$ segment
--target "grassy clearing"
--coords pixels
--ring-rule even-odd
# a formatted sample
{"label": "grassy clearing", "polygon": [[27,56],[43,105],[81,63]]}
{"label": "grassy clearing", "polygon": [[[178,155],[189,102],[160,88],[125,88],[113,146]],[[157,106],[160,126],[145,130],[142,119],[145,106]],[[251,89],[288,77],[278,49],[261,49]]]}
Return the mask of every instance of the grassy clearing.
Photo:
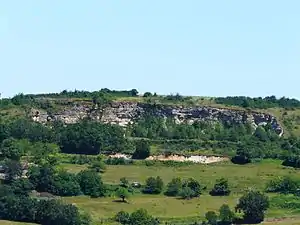
{"label": "grassy clearing", "polygon": [[[159,195],[147,195],[137,194],[129,198],[129,204],[115,202],[116,198],[103,198],[93,199],[85,196],[64,198],[64,200],[70,203],[74,203],[81,209],[91,214],[95,222],[99,221],[103,218],[110,218],[117,212],[123,210],[131,212],[139,208],[144,208],[148,210],[150,214],[160,218],[161,220],[174,221],[179,220],[183,222],[193,222],[197,220],[203,219],[204,214],[209,210],[218,210],[220,206],[224,203],[234,207],[245,189],[250,187],[254,187],[261,190],[264,190],[266,183],[274,177],[287,175],[294,176],[299,176],[300,170],[282,167],[280,161],[266,160],[260,163],[240,166],[229,163],[225,163],[210,165],[194,165],[178,167],[162,167],[130,165],[124,166],[108,166],[106,171],[102,176],[105,183],[118,184],[121,177],[125,177],[130,181],[138,181],[143,183],[148,176],[161,176],[165,183],[169,182],[174,177],[180,177],[184,178],[193,177],[200,181],[207,186],[208,190],[199,198],[193,199],[188,201]],[[215,197],[209,196],[207,192],[213,187],[215,180],[222,177],[227,178],[231,186],[232,194],[226,197]],[[275,218],[290,217],[299,214],[299,211],[279,208],[277,207],[271,207],[267,214],[267,218]],[[87,167],[83,165],[81,166],[76,165],[64,164],[63,167],[73,172],[78,172]],[[265,224],[272,224],[285,225],[284,221],[276,221],[272,220],[272,223],[268,222]],[[290,225],[295,219],[289,219]],[[271,198],[275,196],[272,193]]]}
{"label": "grassy clearing", "polygon": [[[242,193],[245,188],[252,187],[254,186],[259,189],[263,190],[265,186],[266,182],[277,176],[282,176],[286,175],[295,176],[300,175],[300,170],[283,167],[280,161],[271,160],[267,160],[260,163],[245,165],[235,165],[231,163],[222,163],[205,165],[199,164],[178,167],[152,166],[137,165],[115,166],[108,166],[106,171],[102,176],[105,183],[118,184],[121,177],[126,177],[130,182],[137,181],[142,183],[150,176],[159,176],[163,179],[165,183],[169,182],[173,177],[180,177],[185,178],[192,177],[200,181],[207,186],[208,189],[212,188],[216,179],[224,177],[228,179],[233,193]],[[78,172],[88,167],[86,165],[81,165],[63,164],[62,167],[73,172]]]}

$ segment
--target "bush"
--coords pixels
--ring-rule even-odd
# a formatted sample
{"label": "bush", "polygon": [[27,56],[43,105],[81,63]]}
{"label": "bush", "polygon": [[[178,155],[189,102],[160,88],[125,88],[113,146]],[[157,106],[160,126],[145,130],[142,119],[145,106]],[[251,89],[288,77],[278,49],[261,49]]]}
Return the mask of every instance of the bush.
{"label": "bush", "polygon": [[166,192],[164,193],[168,196],[178,196],[180,193],[182,189],[182,185],[183,185],[181,178],[177,177],[179,178],[174,178],[168,183]]}
{"label": "bush", "polygon": [[218,180],[217,179],[216,183],[213,188],[210,192],[210,195],[215,196],[228,196],[230,193],[231,192],[229,188],[228,182],[229,181],[223,178],[222,178]]}
{"label": "bush", "polygon": [[85,170],[78,173],[77,178],[82,191],[85,195],[89,195],[92,197],[101,197],[105,195],[105,187],[102,181],[100,176],[94,171],[89,170]]}
{"label": "bush", "polygon": [[116,222],[123,224],[129,224],[130,220],[130,215],[129,213],[124,211],[122,211],[118,212],[115,216],[115,218],[114,218]]}
{"label": "bush", "polygon": [[222,225],[231,225],[235,218],[235,215],[233,211],[231,211],[230,207],[228,205],[224,204],[220,207],[219,211],[219,215],[220,223]]}
{"label": "bush", "polygon": [[179,195],[184,199],[188,199],[187,200],[191,199],[196,196],[195,191],[194,191],[189,187],[185,186],[187,187],[183,187],[180,191]]}
{"label": "bush", "polygon": [[237,210],[242,210],[244,214],[244,222],[247,223],[259,223],[263,221],[264,219],[264,215],[265,211],[269,208],[269,200],[267,196],[259,192],[254,190],[250,190],[241,197],[237,206],[236,207]]}
{"label": "bush", "polygon": [[142,140],[137,142],[136,143],[136,149],[132,156],[133,159],[145,159],[150,156],[150,146],[149,142],[145,141],[146,140]]}
{"label": "bush", "polygon": [[99,173],[100,171],[100,173],[104,173],[106,169],[106,166],[104,162],[102,161],[94,161],[90,167],[88,168],[94,170]]}
{"label": "bush", "polygon": [[284,176],[286,177],[279,177],[270,181],[271,182],[267,183],[266,190],[268,192],[276,192],[286,194],[292,193],[292,194],[297,192],[297,191],[300,186],[300,181],[293,179],[290,177]]}
{"label": "bush", "polygon": [[193,192],[192,198],[193,197],[199,197],[201,193],[203,188],[200,183],[196,180],[192,178],[190,178],[185,181],[184,180],[183,187],[183,188],[187,188],[186,187],[190,188]]}
{"label": "bush", "polygon": [[133,164],[133,160],[127,159],[123,158],[125,157],[118,158],[110,157],[104,162],[108,165],[129,165]]}
{"label": "bush", "polygon": [[144,186],[143,192],[147,194],[160,194],[162,192],[164,184],[163,183],[162,179],[159,176],[155,178],[153,177],[149,177],[146,181],[145,188]]}

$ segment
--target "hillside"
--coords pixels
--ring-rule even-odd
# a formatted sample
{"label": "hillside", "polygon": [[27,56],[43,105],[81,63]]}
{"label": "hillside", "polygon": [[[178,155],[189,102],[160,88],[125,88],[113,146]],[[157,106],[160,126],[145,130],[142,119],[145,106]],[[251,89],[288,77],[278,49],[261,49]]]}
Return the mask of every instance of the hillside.
{"label": "hillside", "polygon": [[[174,95],[163,96],[148,92],[138,96],[138,90],[118,91],[104,89],[94,92],[76,91],[47,94],[27,95],[20,94],[10,99],[1,99],[0,105],[0,199],[4,204],[0,204],[0,222],[18,221],[29,222],[45,225],[52,224],[76,225],[91,224],[124,224],[133,225],[181,224],[192,225],[202,223],[213,224],[213,217],[220,224],[229,224],[221,213],[225,213],[228,220],[245,224],[266,220],[265,224],[288,221],[296,221],[300,202],[299,196],[300,140],[298,136],[300,123],[300,102],[294,99],[269,97],[261,98],[237,97],[216,98]],[[261,209],[253,209],[252,201],[261,201]],[[244,207],[256,210],[256,214],[252,214]]]}

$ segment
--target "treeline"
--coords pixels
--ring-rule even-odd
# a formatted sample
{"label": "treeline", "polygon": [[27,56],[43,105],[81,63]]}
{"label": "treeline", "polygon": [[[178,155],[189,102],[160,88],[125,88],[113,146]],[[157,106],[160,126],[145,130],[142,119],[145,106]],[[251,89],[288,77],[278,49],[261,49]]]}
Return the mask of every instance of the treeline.
{"label": "treeline", "polygon": [[263,109],[276,107],[287,108],[291,109],[292,108],[299,108],[300,106],[300,101],[296,99],[292,99],[283,97],[278,99],[274,96],[268,96],[263,98],[261,97],[254,98],[242,96],[231,96],[227,97],[219,97],[215,98],[215,102],[218,104],[222,104],[229,105],[238,106],[246,108],[256,108]]}
{"label": "treeline", "polygon": [[65,153],[86,154],[96,155],[100,153],[110,153],[123,152],[129,149],[133,149],[134,147],[124,136],[125,131],[119,125],[103,124],[87,120],[83,120],[75,124],[71,124],[65,127],[62,123],[56,123],[51,126],[45,126],[39,123],[31,121],[28,119],[18,119],[13,121],[0,123],[0,142],[6,139],[12,138],[17,139],[26,139],[32,142],[55,143],[60,147],[61,151]]}
{"label": "treeline", "polygon": [[[98,93],[108,94],[112,96],[119,97],[134,97],[138,95],[138,91],[136,89],[126,90],[111,90],[107,88],[104,88],[98,91],[91,91],[76,90],[72,91],[64,90],[62,92],[58,93],[53,93],[33,94],[27,94],[22,96],[29,98],[91,98],[94,96],[100,94]],[[20,95],[22,95],[23,94],[20,94],[15,96],[15,98]]]}
{"label": "treeline", "polygon": [[[244,163],[255,161],[265,158],[272,158],[285,160],[285,164],[297,167],[299,161],[297,157],[300,153],[300,141],[298,137],[280,138],[269,125],[264,126],[260,126],[254,130],[249,124],[232,125],[215,122],[197,122],[191,125],[185,123],[181,124],[177,124],[171,120],[166,121],[162,118],[156,117],[144,117],[125,130],[117,125],[105,124],[87,120],[83,120],[75,124],[70,124],[66,126],[59,122],[52,123],[46,126],[28,119],[19,119],[11,121],[0,121],[0,142],[6,140],[3,144],[4,149],[25,149],[21,155],[28,155],[30,150],[30,154],[36,158],[40,156],[45,152],[57,152],[92,155],[120,153],[133,154],[133,158],[139,159],[143,159],[149,156],[150,152],[150,143],[161,147],[162,153],[177,154],[185,150],[199,150],[211,149],[217,154],[232,156],[236,155],[233,161]],[[19,143],[17,148],[11,143],[12,139],[23,140],[21,144]],[[26,140],[35,143],[37,147],[33,148],[26,147]],[[140,137],[135,139],[128,138],[125,136]],[[148,138],[147,143],[139,139]],[[2,153],[9,152],[3,149]]]}

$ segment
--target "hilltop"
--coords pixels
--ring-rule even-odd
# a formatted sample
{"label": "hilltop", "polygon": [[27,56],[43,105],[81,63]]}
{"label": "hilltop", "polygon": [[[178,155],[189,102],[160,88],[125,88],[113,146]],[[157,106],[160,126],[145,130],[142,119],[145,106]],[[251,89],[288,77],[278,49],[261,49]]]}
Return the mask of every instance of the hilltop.
{"label": "hilltop", "polygon": [[[140,114],[142,112],[135,112],[143,108],[165,108],[177,110],[182,109],[186,111],[177,113],[192,113],[187,111],[197,110],[201,109],[225,111],[240,115],[245,114],[260,115],[272,118],[264,120],[261,117],[258,123],[275,121],[274,128],[286,136],[299,134],[300,120],[300,101],[283,97],[277,100],[275,96],[253,98],[241,96],[229,97],[211,97],[189,96],[183,96],[179,94],[164,96],[149,92],[139,95],[136,89],[125,91],[120,91],[110,90],[105,88],[98,91],[91,92],[85,91],[63,91],[60,93],[38,94],[19,94],[10,99],[1,99],[0,112],[3,118],[9,117],[15,115],[26,117],[31,117],[42,122],[52,119],[60,119],[67,123],[71,123],[76,121],[81,118],[90,116],[97,120],[101,119],[106,122],[116,123],[121,125],[128,122],[133,117],[132,113]],[[122,120],[118,119],[118,115],[112,115],[119,114],[127,119]],[[207,117],[200,116],[204,121]]]}

